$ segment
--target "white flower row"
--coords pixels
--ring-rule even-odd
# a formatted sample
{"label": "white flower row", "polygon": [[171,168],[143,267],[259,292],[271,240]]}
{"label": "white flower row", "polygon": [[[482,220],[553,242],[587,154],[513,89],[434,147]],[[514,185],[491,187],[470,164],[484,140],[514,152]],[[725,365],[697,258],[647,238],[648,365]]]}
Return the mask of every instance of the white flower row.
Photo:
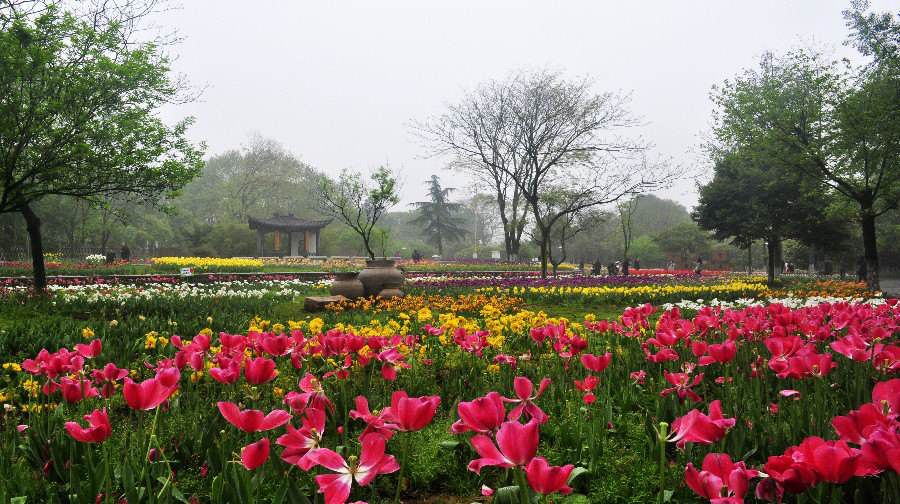
{"label": "white flower row", "polygon": [[847,297],[791,297],[758,299],[754,298],[742,298],[732,301],[727,301],[715,299],[709,300],[700,299],[694,300],[684,300],[674,303],[666,303],[661,306],[665,311],[676,307],[683,310],[698,310],[705,307],[716,307],[725,309],[755,306],[765,306],[771,304],[779,304],[792,309],[815,306],[826,303],[831,304],[840,303],[867,304],[875,306],[886,303],[885,299],[878,297],[871,298]]}
{"label": "white flower row", "polygon": [[123,305],[135,301],[174,300],[191,300],[221,298],[241,299],[284,298],[292,298],[313,288],[326,288],[329,281],[275,280],[256,281],[236,280],[238,281],[216,282],[203,284],[195,283],[150,283],[141,285],[129,284],[103,285],[103,284],[64,286],[51,285],[47,288],[56,303],[118,304]]}

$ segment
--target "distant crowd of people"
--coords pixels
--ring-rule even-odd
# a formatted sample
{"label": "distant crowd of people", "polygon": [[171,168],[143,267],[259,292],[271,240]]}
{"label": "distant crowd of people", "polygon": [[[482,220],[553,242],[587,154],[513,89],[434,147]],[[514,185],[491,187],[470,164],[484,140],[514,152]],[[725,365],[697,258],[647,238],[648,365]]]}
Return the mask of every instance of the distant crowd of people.
{"label": "distant crowd of people", "polygon": [[[641,268],[640,259],[636,258],[632,261],[627,258],[621,261],[613,261],[604,266],[602,262],[598,258],[593,264],[591,270],[591,275],[601,275],[605,273],[609,276],[629,276],[631,269],[638,270]],[[693,273],[698,276],[702,275],[704,264],[702,257],[697,257],[693,269]],[[676,271],[676,261],[670,260],[665,268],[669,271]],[[579,269],[584,272],[584,263],[580,263]]]}

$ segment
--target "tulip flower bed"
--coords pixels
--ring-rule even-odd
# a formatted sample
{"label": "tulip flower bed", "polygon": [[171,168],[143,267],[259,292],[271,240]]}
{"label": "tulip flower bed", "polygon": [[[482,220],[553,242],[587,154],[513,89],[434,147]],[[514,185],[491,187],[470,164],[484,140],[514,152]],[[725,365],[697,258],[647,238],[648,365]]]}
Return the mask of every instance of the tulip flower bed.
{"label": "tulip flower bed", "polygon": [[[448,295],[428,291],[391,301],[344,303],[320,315],[279,322],[261,319],[302,293],[321,291],[316,285],[243,286],[249,294],[229,296],[199,290],[197,295],[157,294],[146,300],[140,289],[103,298],[102,288],[83,298],[7,296],[0,305],[0,400],[2,404],[0,501],[27,498],[27,502],[411,502],[490,501],[495,503],[674,502],[900,502],[900,348],[897,336],[900,308],[895,300],[822,298],[757,301],[748,296],[766,292],[750,282],[627,287],[615,297],[553,287],[514,288]],[[580,305],[588,316],[565,318],[553,313],[573,293],[593,302],[619,302],[616,316],[595,316],[588,301]],[[679,302],[697,289],[717,287],[721,302]],[[629,301],[641,298],[680,303],[663,308]]]}
{"label": "tulip flower bed", "polygon": [[760,296],[768,290],[762,281],[748,280],[727,280],[723,282],[703,283],[673,283],[615,286],[611,285],[595,286],[577,286],[562,285],[519,287],[511,287],[495,286],[476,289],[480,292],[491,294],[506,294],[520,296],[528,300],[547,300],[594,305],[602,303],[618,305],[638,304],[644,302],[662,303],[678,301],[684,299],[713,298],[728,300]]}

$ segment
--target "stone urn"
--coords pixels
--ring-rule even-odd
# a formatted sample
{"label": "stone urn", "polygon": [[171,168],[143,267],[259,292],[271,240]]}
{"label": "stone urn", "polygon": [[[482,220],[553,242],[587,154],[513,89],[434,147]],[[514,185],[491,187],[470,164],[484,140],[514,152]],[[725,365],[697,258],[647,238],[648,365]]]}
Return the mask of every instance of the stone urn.
{"label": "stone urn", "polygon": [[388,284],[399,290],[404,281],[403,273],[395,267],[395,262],[392,260],[370,260],[366,262],[366,267],[358,275],[358,279],[364,286],[366,296],[375,296],[380,294]]}
{"label": "stone urn", "polygon": [[404,293],[400,289],[402,284],[396,283],[385,283],[383,289],[378,293],[378,297],[385,299],[390,299],[398,297],[403,297]]}
{"label": "stone urn", "polygon": [[365,296],[366,292],[363,284],[358,277],[359,273],[355,272],[340,272],[334,274],[335,278],[331,286],[330,291],[331,295],[341,295],[349,299],[356,299]]}

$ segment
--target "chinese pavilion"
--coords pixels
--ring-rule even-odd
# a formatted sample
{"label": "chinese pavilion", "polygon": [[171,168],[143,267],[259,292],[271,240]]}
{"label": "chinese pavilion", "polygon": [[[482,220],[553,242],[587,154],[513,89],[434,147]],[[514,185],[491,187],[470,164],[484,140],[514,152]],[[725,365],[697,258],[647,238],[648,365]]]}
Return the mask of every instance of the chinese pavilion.
{"label": "chinese pavilion", "polygon": [[264,234],[271,232],[275,233],[274,240],[274,249],[275,255],[281,255],[281,243],[284,238],[287,242],[286,255],[295,256],[305,255],[303,256],[318,255],[320,230],[331,222],[331,219],[323,220],[307,220],[298,218],[291,214],[284,215],[275,214],[267,219],[257,219],[249,216],[249,228],[257,231],[257,256],[264,256]]}

